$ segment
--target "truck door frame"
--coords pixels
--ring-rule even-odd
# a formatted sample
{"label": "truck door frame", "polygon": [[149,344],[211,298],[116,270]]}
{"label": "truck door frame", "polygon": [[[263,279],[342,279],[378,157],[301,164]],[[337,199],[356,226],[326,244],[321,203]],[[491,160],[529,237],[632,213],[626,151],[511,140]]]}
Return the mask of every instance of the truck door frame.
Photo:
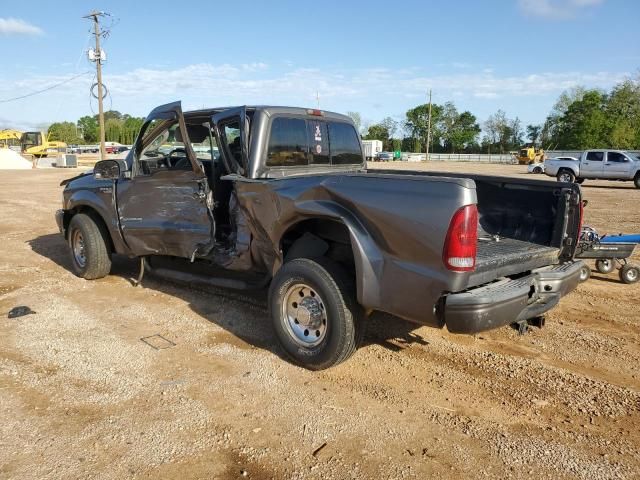
{"label": "truck door frame", "polygon": [[[132,154],[132,171],[130,179],[118,180],[116,196],[118,217],[122,236],[130,251],[134,256],[165,255],[193,259],[206,255],[213,247],[215,240],[215,226],[211,188],[203,166],[198,160],[192,147],[180,101],[156,107],[147,117],[135,142]],[[176,124],[179,128],[185,153],[190,163],[191,169],[162,169],[152,173],[141,173],[140,155],[158,136]],[[162,120],[159,125],[148,131],[153,120]]]}
{"label": "truck door frame", "polygon": [[[226,169],[228,173],[243,176],[249,175],[249,129],[250,131],[249,120],[246,110],[246,106],[242,106],[225,110],[212,115],[211,119],[221,151],[221,157]],[[232,152],[223,126],[236,121],[239,123],[240,139],[240,157],[239,161]]]}
{"label": "truck door frame", "polygon": [[[589,178],[603,178],[604,172],[603,173],[605,158],[606,160],[606,152],[603,150],[589,150],[584,153],[584,159],[581,160],[579,170],[580,168],[580,177]],[[588,159],[589,153],[598,152],[602,154],[602,158],[600,161]],[[584,168],[585,166],[590,167],[595,166],[599,164],[599,168]]]}

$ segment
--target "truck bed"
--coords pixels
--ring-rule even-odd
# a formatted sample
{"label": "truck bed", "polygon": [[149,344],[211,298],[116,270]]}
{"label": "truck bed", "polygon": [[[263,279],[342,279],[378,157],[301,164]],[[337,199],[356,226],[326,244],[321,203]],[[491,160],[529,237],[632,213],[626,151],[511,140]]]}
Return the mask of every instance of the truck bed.
{"label": "truck bed", "polygon": [[470,280],[471,286],[478,285],[505,276],[517,274],[537,268],[558,263],[560,249],[520,240],[503,237],[493,237],[481,233],[478,242],[476,269]]}

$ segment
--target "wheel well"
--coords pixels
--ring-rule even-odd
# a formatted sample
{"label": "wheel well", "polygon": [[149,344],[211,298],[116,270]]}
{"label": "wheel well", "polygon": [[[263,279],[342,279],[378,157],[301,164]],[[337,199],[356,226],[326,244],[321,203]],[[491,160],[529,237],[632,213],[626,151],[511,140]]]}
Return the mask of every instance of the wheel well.
{"label": "wheel well", "polygon": [[342,266],[348,274],[355,278],[356,271],[350,233],[346,225],[340,221],[328,219],[308,219],[293,225],[282,237],[280,246],[285,262],[294,258],[306,257],[311,258],[315,256],[326,256]]}
{"label": "wheel well", "polygon": [[68,228],[72,218],[74,216],[81,213],[90,217],[97,225],[105,241],[108,251],[112,253],[114,252],[113,242],[108,229],[106,223],[102,217],[94,208],[84,205],[80,205],[70,210],[66,211],[63,219],[63,223],[66,235],[68,235]]}

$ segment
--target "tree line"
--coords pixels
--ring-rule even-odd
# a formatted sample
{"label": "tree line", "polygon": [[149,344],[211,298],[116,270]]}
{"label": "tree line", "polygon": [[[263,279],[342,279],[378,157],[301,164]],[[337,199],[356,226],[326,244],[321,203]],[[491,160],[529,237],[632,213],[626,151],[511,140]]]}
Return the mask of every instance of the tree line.
{"label": "tree line", "polygon": [[[75,123],[67,121],[63,122],[57,122],[50,125],[48,131],[49,140],[56,141],[63,141],[69,144],[95,144],[99,142],[99,126],[98,115],[92,116],[83,116]],[[118,111],[111,110],[104,113],[105,121],[105,141],[116,142],[126,145],[132,145],[138,133],[144,122],[144,118],[131,116],[127,114],[123,114]]]}
{"label": "tree line", "polygon": [[[505,111],[499,110],[480,123],[475,115],[469,111],[459,111],[453,102],[431,105],[431,124],[430,151],[437,153],[505,153],[516,150],[525,145],[541,146],[546,149],[581,150],[592,148],[640,149],[640,78],[626,80],[616,85],[608,92],[602,90],[577,87],[561,94],[544,122],[524,126],[518,117],[510,118]],[[387,117],[377,123],[365,124],[358,112],[347,112],[354,122],[363,139],[382,140],[384,150],[391,151],[399,150],[419,153],[426,151],[429,126],[429,104],[422,104],[407,110],[403,122]],[[94,144],[99,141],[98,115],[81,117],[77,122],[56,122],[49,127],[49,138],[72,144]],[[145,119],[111,110],[105,113],[105,140],[128,144],[133,143]]]}
{"label": "tree line", "polygon": [[[562,149],[571,150],[582,150],[592,148],[640,149],[640,78],[626,80],[616,85],[608,92],[597,89],[574,88],[561,94],[543,124],[531,124],[524,126],[518,117],[511,118],[501,109],[491,115],[481,124],[470,111],[459,112],[453,102],[431,105],[431,126],[430,153],[506,153],[527,146],[543,147],[548,150]],[[403,122],[387,117],[375,124],[364,124],[359,112],[346,112],[353,119],[364,140],[382,140],[384,150],[399,150],[419,153],[426,151],[429,121],[429,104],[422,104],[408,110]]]}

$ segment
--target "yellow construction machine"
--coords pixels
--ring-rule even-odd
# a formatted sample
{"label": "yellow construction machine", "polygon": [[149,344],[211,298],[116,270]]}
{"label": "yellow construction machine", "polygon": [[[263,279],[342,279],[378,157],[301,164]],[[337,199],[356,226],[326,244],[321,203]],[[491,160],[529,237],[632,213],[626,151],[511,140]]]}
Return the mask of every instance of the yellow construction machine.
{"label": "yellow construction machine", "polygon": [[24,132],[21,138],[21,153],[32,155],[38,158],[46,156],[50,154],[66,153],[67,145],[65,142],[57,141],[49,141],[45,133],[39,132]]}
{"label": "yellow construction machine", "polygon": [[65,142],[57,141],[49,141],[46,134],[37,131],[27,132],[23,132],[16,130],[7,129],[5,130],[0,130],[0,148],[20,147],[20,152],[23,154],[32,155],[37,158],[47,156],[50,154],[56,155],[59,153],[66,153],[67,145]]}
{"label": "yellow construction machine", "polygon": [[20,147],[20,140],[22,136],[22,132],[17,130],[9,129],[2,129],[0,132],[0,148],[8,148],[13,147],[17,148]]}
{"label": "yellow construction machine", "polygon": [[545,154],[544,149],[540,148],[530,147],[523,147],[517,153],[513,152],[512,154],[515,158],[519,164],[524,165],[539,162],[543,162],[545,158]]}

